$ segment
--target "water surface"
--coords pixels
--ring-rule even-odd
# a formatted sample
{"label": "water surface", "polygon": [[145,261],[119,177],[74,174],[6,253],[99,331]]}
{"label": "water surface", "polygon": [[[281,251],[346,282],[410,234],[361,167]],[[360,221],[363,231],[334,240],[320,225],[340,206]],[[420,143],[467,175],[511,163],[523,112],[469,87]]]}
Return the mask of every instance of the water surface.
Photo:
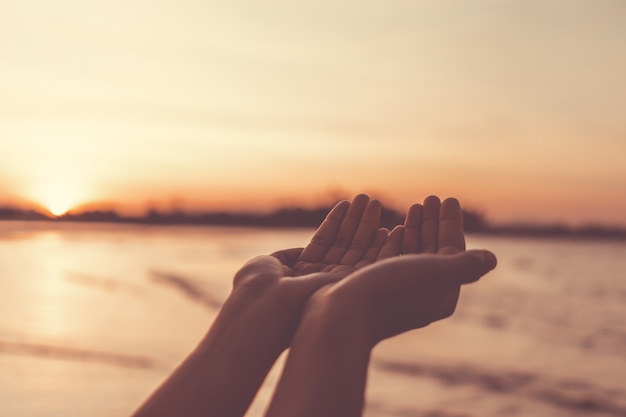
{"label": "water surface", "polygon": [[[0,415],[16,417],[55,416],[122,416],[130,414],[201,339],[230,289],[233,274],[243,262],[256,255],[305,244],[312,231],[206,227],[198,228],[118,225],[0,222]],[[456,314],[450,319],[381,343],[374,352],[369,378],[366,416],[436,416],[441,417],[502,416],[626,416],[626,242],[515,239],[469,236],[469,247],[492,249],[499,257],[499,267],[478,283],[464,288]],[[275,367],[248,415],[260,416],[279,372]]]}

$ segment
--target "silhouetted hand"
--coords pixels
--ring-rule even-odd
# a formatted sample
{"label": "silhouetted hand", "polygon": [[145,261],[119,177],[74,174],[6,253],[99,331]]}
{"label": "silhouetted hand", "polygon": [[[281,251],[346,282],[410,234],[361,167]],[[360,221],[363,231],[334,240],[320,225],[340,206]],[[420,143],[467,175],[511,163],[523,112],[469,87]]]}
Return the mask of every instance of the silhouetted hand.
{"label": "silhouetted hand", "polygon": [[310,243],[304,248],[296,248],[279,251],[270,256],[258,256],[247,263],[235,274],[233,290],[224,307],[226,311],[239,316],[251,311],[263,318],[271,314],[276,316],[265,324],[272,333],[267,336],[279,341],[282,348],[286,348],[298,323],[301,311],[308,299],[315,291],[329,283],[336,282],[356,270],[377,260],[378,255],[388,235],[387,229],[379,228],[381,206],[379,202],[362,194],[355,197],[352,202],[342,201],[333,208],[315,233]]}
{"label": "silhouetted hand", "polygon": [[470,250],[451,255],[442,256],[431,254],[413,254],[385,259],[355,272],[340,282],[332,286],[325,295],[336,306],[348,306],[353,311],[348,314],[354,315],[354,311],[360,311],[361,320],[370,328],[372,346],[382,340],[415,328],[419,328],[452,315],[456,306],[461,285],[474,282],[496,266],[496,258],[491,252],[479,250]]}
{"label": "silhouetted hand", "polygon": [[462,210],[457,199],[451,198],[444,200],[442,204],[437,196],[430,196],[425,199],[423,204],[415,204],[411,206],[407,214],[404,226],[399,226],[394,229],[379,254],[379,260],[404,254],[413,254],[428,253],[441,255],[454,254],[465,250]]}
{"label": "silhouetted hand", "polygon": [[367,195],[360,194],[355,197],[351,203],[344,201],[337,204],[329,213],[314,235],[310,243],[304,248],[294,248],[276,252],[272,255],[280,260],[284,266],[285,274],[289,276],[298,276],[318,272],[338,272],[346,274],[366,265],[376,261],[380,250],[388,235],[388,230],[379,227],[381,211],[381,204],[376,200],[370,200]]}
{"label": "silhouetted hand", "polygon": [[388,233],[386,229],[379,229],[380,203],[360,194],[351,202],[340,202],[329,214],[307,247],[280,251],[271,256],[260,256],[246,263],[235,275],[232,290],[207,334],[197,347],[153,395],[137,411],[134,417],[205,416],[242,417],[267,374],[280,354],[289,344],[299,322],[302,311],[310,295],[327,284],[335,282],[360,267],[375,261]]}
{"label": "silhouetted hand", "polygon": [[496,263],[495,256],[487,251],[465,251],[462,214],[460,206],[456,199],[447,199],[442,204],[436,196],[426,198],[423,205],[416,204],[410,208],[404,225],[394,228],[379,252],[376,262],[352,273],[340,282],[324,289],[314,299],[328,297],[334,305],[350,305],[352,310],[357,306],[362,309],[363,319],[372,325],[373,343],[411,329],[425,326],[434,321],[450,316],[455,310],[461,285],[474,281],[494,267]]}
{"label": "silhouetted hand", "polygon": [[449,199],[440,204],[439,198],[430,196],[422,204],[415,204],[410,208],[404,224],[393,229],[374,258],[374,249],[363,266],[336,282],[319,289],[309,298],[292,341],[289,356],[266,417],[299,416],[357,417],[362,415],[367,372],[372,348],[383,339],[423,326],[451,315],[455,309],[461,285],[475,281],[497,265],[495,256],[487,251],[465,251],[461,210],[457,200]]}

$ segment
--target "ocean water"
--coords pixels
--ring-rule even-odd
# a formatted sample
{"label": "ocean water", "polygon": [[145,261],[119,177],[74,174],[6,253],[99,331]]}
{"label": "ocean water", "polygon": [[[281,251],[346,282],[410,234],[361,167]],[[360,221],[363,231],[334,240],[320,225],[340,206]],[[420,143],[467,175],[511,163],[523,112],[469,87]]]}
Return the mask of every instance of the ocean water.
{"label": "ocean water", "polygon": [[[232,275],[244,261],[256,255],[305,244],[312,231],[206,227],[199,228],[116,225],[0,222],[0,417],[129,416],[201,339],[230,289]],[[454,317],[381,343],[374,352],[368,380],[366,416],[473,417],[506,416],[626,416],[626,242],[517,239],[468,236],[468,247],[492,249],[499,257],[499,267],[479,282],[464,288]],[[247,416],[261,416],[280,370],[280,361],[268,377]]]}

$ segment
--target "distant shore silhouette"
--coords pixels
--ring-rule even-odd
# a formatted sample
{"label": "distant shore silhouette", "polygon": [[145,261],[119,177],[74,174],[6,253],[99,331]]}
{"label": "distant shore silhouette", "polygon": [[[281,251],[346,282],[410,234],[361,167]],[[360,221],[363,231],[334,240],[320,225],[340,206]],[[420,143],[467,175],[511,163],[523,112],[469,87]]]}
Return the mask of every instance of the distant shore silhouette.
{"label": "distant shore silhouette", "polygon": [[[234,226],[274,228],[313,228],[321,223],[331,206],[321,206],[314,208],[290,207],[280,208],[270,212],[256,213],[225,211],[189,212],[180,211],[162,212],[152,209],[142,216],[124,216],[113,210],[90,210],[79,212],[69,212],[60,216],[53,216],[34,209],[25,209],[13,207],[0,207],[0,220],[9,221],[29,221],[103,223],[121,223],[155,225]],[[626,240],[626,228],[592,224],[574,227],[562,224],[490,224],[482,213],[474,211],[464,211],[465,231],[471,233],[492,235],[530,237],[541,237],[622,239]],[[392,209],[382,209],[381,226],[390,228],[404,221],[403,214]]]}

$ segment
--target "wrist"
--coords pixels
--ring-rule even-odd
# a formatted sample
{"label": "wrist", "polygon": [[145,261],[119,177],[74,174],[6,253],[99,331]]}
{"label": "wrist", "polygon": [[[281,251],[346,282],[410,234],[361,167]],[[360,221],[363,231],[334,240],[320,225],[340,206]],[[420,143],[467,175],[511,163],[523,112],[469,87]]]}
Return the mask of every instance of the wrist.
{"label": "wrist", "polygon": [[293,331],[286,315],[279,307],[268,302],[267,297],[263,296],[252,297],[234,290],[223,305],[208,332],[203,339],[197,349],[202,352],[211,351],[214,346],[226,347],[229,351],[247,356],[252,352],[260,353],[262,351],[278,356],[287,346],[290,335]]}
{"label": "wrist", "polygon": [[271,417],[277,416],[296,415],[304,417],[313,416],[361,416],[369,361],[373,345],[369,330],[359,313],[350,310],[347,305],[335,299],[327,286],[309,298],[293,340],[283,373],[266,416]]}
{"label": "wrist", "polygon": [[298,330],[312,328],[324,333],[326,337],[336,340],[350,339],[371,350],[378,341],[372,316],[367,305],[362,297],[357,297],[353,294],[345,294],[341,291],[337,291],[336,286],[330,286],[317,291],[307,302],[304,309]]}

